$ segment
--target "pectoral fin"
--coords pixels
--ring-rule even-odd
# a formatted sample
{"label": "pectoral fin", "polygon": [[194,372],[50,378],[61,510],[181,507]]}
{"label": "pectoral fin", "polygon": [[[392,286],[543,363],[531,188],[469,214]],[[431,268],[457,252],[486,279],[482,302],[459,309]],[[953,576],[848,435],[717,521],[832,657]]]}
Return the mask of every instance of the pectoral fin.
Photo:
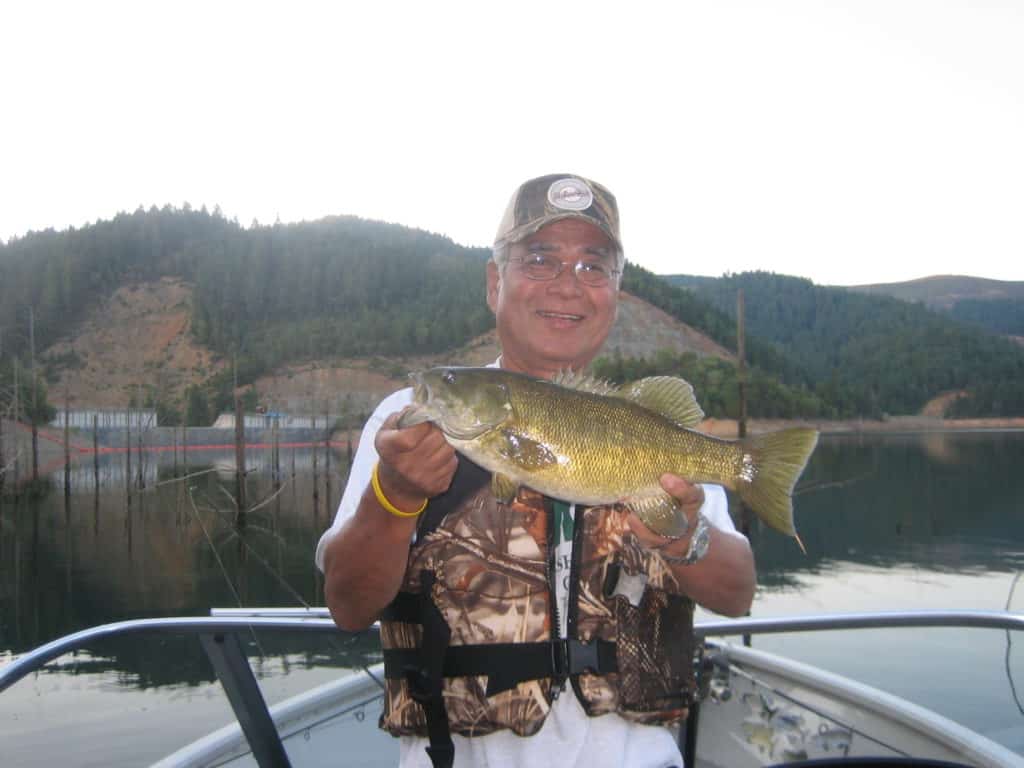
{"label": "pectoral fin", "polygon": [[507,459],[521,469],[528,471],[535,471],[557,463],[557,455],[542,443],[515,433],[509,430],[504,430],[501,435],[501,442],[499,446],[499,452]]}
{"label": "pectoral fin", "polygon": [[491,484],[492,492],[497,501],[504,503],[510,503],[515,497],[518,489],[518,485],[512,478],[496,472],[492,477]]}

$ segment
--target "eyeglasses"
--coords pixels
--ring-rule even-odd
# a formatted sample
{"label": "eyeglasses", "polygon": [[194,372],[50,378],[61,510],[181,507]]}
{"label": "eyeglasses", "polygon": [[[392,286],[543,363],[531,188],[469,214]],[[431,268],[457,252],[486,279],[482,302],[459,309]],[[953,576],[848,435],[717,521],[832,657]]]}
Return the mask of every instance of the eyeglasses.
{"label": "eyeglasses", "polygon": [[[550,281],[556,279],[569,264],[560,260],[553,255],[540,252],[532,252],[525,255],[514,255],[509,258],[519,263],[523,272],[528,279],[540,281]],[[581,259],[571,265],[576,278],[584,284],[593,287],[602,287],[621,272],[599,261],[588,261]]]}

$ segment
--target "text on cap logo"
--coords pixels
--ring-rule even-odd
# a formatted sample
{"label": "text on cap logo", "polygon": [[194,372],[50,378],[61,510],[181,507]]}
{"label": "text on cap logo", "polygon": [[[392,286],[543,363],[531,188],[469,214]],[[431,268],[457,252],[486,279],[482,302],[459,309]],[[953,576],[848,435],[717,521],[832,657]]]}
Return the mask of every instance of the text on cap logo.
{"label": "text on cap logo", "polygon": [[553,182],[548,189],[547,197],[550,204],[559,209],[575,211],[581,211],[590,207],[593,202],[593,194],[589,186],[583,180],[576,178],[564,178]]}

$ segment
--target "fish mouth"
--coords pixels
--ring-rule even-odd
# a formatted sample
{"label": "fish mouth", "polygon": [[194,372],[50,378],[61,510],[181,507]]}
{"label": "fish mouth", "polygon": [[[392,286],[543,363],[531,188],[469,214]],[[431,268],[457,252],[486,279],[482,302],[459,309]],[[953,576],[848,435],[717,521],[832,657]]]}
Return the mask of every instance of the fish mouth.
{"label": "fish mouth", "polygon": [[412,372],[407,375],[413,390],[413,401],[416,403],[425,403],[429,402],[430,396],[430,389],[421,372]]}
{"label": "fish mouth", "polygon": [[433,419],[434,415],[428,406],[430,401],[430,389],[421,373],[410,373],[408,377],[413,390],[412,404],[403,411],[396,425],[400,429],[405,429]]}

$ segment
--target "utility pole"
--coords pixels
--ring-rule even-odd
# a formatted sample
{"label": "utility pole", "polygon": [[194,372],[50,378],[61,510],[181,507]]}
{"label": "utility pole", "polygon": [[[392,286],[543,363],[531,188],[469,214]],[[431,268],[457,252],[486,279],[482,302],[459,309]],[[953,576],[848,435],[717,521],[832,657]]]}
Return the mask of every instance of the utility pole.
{"label": "utility pole", "polygon": [[[738,426],[738,438],[742,439],[746,437],[747,429],[746,378],[747,374],[745,356],[745,313],[743,288],[739,288],[737,294],[737,378],[739,403]],[[740,501],[741,532],[749,539],[750,533],[750,510]],[[751,643],[751,635],[745,634],[742,638],[743,644],[749,647]]]}
{"label": "utility pole", "polygon": [[[6,473],[4,434],[3,424],[7,409],[3,401],[3,391],[0,389],[0,499],[3,495],[4,480]],[[2,372],[3,356],[3,329],[0,327],[0,372]]]}
{"label": "utility pole", "polygon": [[738,438],[745,438],[747,431],[746,375],[747,376],[745,357],[745,316],[744,295],[742,287],[737,294],[737,377],[739,401],[738,428]]}
{"label": "utility pole", "polygon": [[[18,358],[15,355],[14,362],[14,408],[13,417],[16,429],[19,422],[20,414],[20,367]],[[18,444],[18,431],[14,432],[14,458],[13,462],[14,480],[14,486],[17,492],[18,485],[20,478],[20,452]]]}

